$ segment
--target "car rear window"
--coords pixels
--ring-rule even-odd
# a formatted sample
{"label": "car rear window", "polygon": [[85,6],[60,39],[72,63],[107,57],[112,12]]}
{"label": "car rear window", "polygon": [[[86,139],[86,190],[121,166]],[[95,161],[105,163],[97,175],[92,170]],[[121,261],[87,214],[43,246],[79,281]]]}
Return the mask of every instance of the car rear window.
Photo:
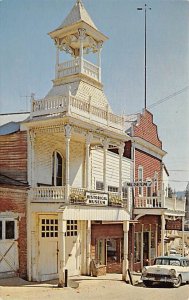
{"label": "car rear window", "polygon": [[157,265],[168,265],[179,266],[181,265],[180,260],[176,259],[161,258],[157,258],[156,260],[155,258],[154,264]]}

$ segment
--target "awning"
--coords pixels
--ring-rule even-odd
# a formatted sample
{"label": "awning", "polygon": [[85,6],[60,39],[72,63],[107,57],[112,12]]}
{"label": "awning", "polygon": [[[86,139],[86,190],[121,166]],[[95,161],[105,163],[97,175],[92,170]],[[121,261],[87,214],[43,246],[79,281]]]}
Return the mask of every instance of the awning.
{"label": "awning", "polygon": [[130,220],[130,216],[128,212],[123,208],[107,207],[99,207],[71,205],[72,206],[61,206],[58,211],[63,213],[63,220],[82,220],[101,221],[128,221]]}

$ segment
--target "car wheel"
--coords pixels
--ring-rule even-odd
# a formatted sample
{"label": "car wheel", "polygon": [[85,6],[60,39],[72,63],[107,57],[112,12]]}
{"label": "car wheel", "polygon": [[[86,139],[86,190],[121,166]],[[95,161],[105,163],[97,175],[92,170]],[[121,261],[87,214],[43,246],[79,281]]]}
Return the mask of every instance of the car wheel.
{"label": "car wheel", "polygon": [[153,282],[145,280],[143,282],[146,287],[151,287],[153,284]]}
{"label": "car wheel", "polygon": [[173,283],[173,287],[177,288],[181,286],[182,282],[182,280],[181,275],[179,275],[176,281],[176,282]]}

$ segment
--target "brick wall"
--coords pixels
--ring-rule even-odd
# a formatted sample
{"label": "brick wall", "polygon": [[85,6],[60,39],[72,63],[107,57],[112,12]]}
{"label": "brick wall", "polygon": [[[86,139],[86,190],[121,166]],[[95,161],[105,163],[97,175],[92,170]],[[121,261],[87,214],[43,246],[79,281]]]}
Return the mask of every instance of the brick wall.
{"label": "brick wall", "polygon": [[162,143],[159,138],[158,135],[157,127],[153,122],[153,116],[149,111],[145,110],[140,116],[140,119],[139,124],[133,126],[133,136],[136,136],[141,138],[162,149]]}

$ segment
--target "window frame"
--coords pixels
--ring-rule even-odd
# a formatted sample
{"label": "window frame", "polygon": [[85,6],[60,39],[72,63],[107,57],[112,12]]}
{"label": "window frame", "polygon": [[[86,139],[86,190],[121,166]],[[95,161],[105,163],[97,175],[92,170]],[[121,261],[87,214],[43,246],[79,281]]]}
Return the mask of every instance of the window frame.
{"label": "window frame", "polygon": [[[53,152],[52,157],[52,185],[55,186],[64,186],[65,180],[65,162],[64,158],[60,152],[56,150],[56,151]],[[61,168],[62,172],[61,177],[59,176],[58,175],[59,162],[57,165],[58,160],[58,156],[60,156],[61,160]],[[59,180],[61,180],[61,185],[58,184],[57,180],[61,179]]]}
{"label": "window frame", "polygon": [[[18,221],[16,219],[12,218],[0,218],[0,222],[2,222],[2,229],[1,227],[2,239],[1,237],[0,241],[4,241],[17,240],[18,238],[18,230],[17,223]],[[14,222],[14,237],[12,238],[6,238],[6,222]]]}

